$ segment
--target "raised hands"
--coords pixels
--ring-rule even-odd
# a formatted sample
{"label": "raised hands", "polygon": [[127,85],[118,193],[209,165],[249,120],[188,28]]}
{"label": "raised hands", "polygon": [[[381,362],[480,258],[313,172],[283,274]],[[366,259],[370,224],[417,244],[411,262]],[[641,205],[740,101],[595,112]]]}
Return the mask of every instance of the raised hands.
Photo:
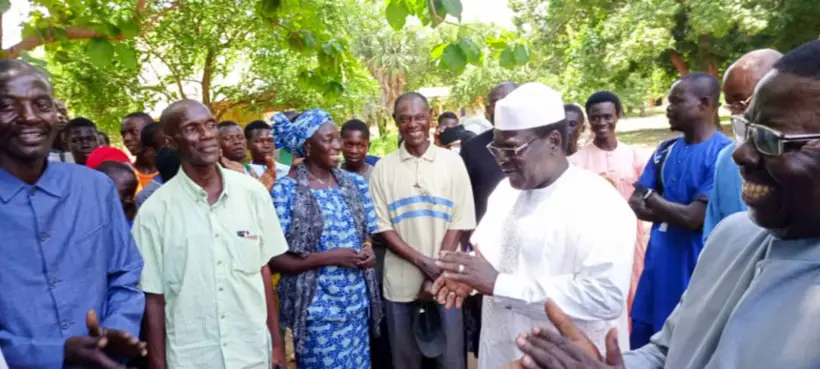
{"label": "raised hands", "polygon": [[266,165],[266,169],[261,176],[257,177],[253,171],[251,171],[251,175],[258,180],[265,186],[268,191],[270,191],[275,183],[277,178],[276,171],[276,164],[274,160],[271,156],[266,156],[265,159]]}
{"label": "raised hands", "polygon": [[80,365],[94,368],[113,369],[125,368],[125,366],[111,359],[110,355],[129,358],[147,355],[146,344],[128,333],[120,330],[101,328],[96,312],[92,309],[87,314],[86,324],[89,334],[88,336],[74,336],[67,339],[64,345],[64,362],[69,365]]}
{"label": "raised hands", "polygon": [[224,168],[225,168],[241,173],[245,174],[245,169],[243,165],[241,163],[230,160],[223,156],[223,157],[220,158],[220,162]]}
{"label": "raised hands", "polygon": [[542,328],[535,328],[530,332],[521,334],[516,340],[518,347],[525,354],[521,359],[509,364],[505,369],[624,369],[623,360],[617,340],[617,333],[615,329],[610,330],[606,338],[606,361],[603,361],[601,355],[593,343],[581,332],[574,326],[568,316],[549,300],[545,306],[545,310],[550,320],[557,329],[558,333]]}

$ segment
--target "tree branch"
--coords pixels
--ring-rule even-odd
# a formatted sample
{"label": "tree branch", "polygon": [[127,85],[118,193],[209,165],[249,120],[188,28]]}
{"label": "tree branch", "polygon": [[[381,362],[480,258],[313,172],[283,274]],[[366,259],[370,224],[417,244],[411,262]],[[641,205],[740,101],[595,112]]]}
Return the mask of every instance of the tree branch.
{"label": "tree branch", "polygon": [[689,69],[686,63],[681,55],[675,50],[670,50],[670,60],[679,73],[681,77],[685,76],[689,74]]}
{"label": "tree branch", "polygon": [[216,53],[214,49],[209,48],[206,55],[203,70],[201,86],[202,103],[210,108],[211,100],[211,87],[213,71],[213,65],[215,61],[216,57]]}
{"label": "tree branch", "polygon": [[[30,36],[5,50],[6,54],[5,58],[18,58],[22,52],[33,50],[39,46],[55,42],[55,28],[48,28],[43,31],[43,34]],[[67,40],[81,40],[102,37],[112,41],[120,41],[124,39],[123,35],[113,36],[108,36],[99,33],[90,28],[84,27],[67,27],[64,29]],[[162,16],[166,13],[184,5],[181,0],[175,2],[169,7],[149,18],[145,24],[153,26],[158,18]],[[135,11],[135,21],[141,26],[141,16],[146,7],[147,0],[137,0]],[[141,27],[140,34],[144,34],[150,26]]]}
{"label": "tree branch", "polygon": [[227,99],[214,103],[214,105],[221,105],[214,113],[215,117],[218,120],[229,110],[240,106],[247,105],[259,100],[264,100],[269,101],[274,100],[277,95],[277,90],[271,90],[273,91],[262,92],[257,94],[253,94],[237,100],[231,101]]}
{"label": "tree branch", "polygon": [[150,54],[154,56],[162,62],[167,67],[174,78],[175,82],[180,93],[180,97],[183,99],[188,99],[184,91],[182,83],[183,79],[174,66],[167,61],[161,54],[156,52],[154,48],[147,44],[148,47],[145,48]]}

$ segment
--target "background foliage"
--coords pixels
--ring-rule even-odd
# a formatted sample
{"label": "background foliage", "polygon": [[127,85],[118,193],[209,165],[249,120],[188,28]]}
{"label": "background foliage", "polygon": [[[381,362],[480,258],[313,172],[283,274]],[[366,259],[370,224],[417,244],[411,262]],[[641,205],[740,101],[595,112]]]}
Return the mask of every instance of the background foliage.
{"label": "background foliage", "polygon": [[[392,130],[391,116],[394,99],[404,91],[440,86],[449,87],[450,94],[441,104],[448,110],[481,109],[488,90],[500,81],[543,81],[564,92],[566,102],[583,102],[591,92],[608,88],[621,96],[629,113],[641,114],[666,92],[673,80],[693,71],[705,71],[718,76],[738,56],[753,49],[771,47],[784,52],[820,35],[820,6],[812,0],[508,0],[515,14],[514,29],[463,21],[464,4],[459,0],[31,0],[33,11],[23,27],[22,42],[6,46],[0,56],[30,60],[49,71],[59,96],[67,101],[72,114],[89,116],[110,132],[117,132],[120,117],[132,111],[160,107],[180,97],[201,100],[219,117],[239,119],[271,111],[323,106],[340,122],[353,117],[364,118],[383,134]],[[42,60],[33,59],[30,52],[43,46]],[[0,0],[0,13],[9,10],[9,0]]]}

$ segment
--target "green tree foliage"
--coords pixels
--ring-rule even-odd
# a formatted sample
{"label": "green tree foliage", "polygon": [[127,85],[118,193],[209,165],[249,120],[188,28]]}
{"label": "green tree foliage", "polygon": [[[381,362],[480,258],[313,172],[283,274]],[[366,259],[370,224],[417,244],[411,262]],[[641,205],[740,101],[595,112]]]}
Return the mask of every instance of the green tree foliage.
{"label": "green tree foliage", "polygon": [[820,35],[820,8],[815,0],[798,0],[790,1],[768,0],[755,1],[735,0],[511,0],[511,6],[517,14],[516,22],[519,28],[532,30],[532,44],[537,45],[533,63],[545,68],[544,73],[551,73],[570,86],[570,97],[579,101],[596,89],[613,89],[625,96],[629,106],[642,105],[641,101],[660,96],[673,80],[692,71],[705,71],[717,76],[737,57],[753,49],[769,47],[785,51]]}
{"label": "green tree foliage", "polygon": [[46,45],[46,69],[51,73],[59,95],[68,101],[72,115],[87,115],[112,130],[116,130],[120,117],[128,112],[185,98],[201,100],[218,116],[232,109],[266,111],[321,106],[340,116],[354,111],[377,89],[363,65],[352,53],[350,42],[360,36],[358,24],[367,5],[355,0],[207,0],[156,1],[34,0],[31,18],[24,26],[24,41],[6,50],[6,56],[15,57],[40,45]]}
{"label": "green tree foliage", "polygon": [[385,15],[391,27],[398,31],[402,29],[407,22],[408,17],[416,17],[423,26],[435,28],[442,24],[457,25],[459,30],[455,37],[447,39],[433,48],[430,55],[439,65],[457,73],[463,72],[468,65],[482,66],[484,54],[478,44],[485,43],[496,51],[491,55],[501,60],[500,66],[511,69],[528,64],[530,53],[526,41],[509,32],[492,35],[487,35],[482,39],[473,34],[469,34],[470,25],[461,23],[463,7],[461,0],[387,0]]}

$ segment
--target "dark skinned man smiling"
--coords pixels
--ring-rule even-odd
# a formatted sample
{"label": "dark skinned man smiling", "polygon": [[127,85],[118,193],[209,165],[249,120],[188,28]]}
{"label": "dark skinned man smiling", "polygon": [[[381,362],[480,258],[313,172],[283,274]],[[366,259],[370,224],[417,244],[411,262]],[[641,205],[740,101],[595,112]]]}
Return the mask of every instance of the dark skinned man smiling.
{"label": "dark skinned man smiling", "polygon": [[57,162],[47,162],[48,153],[57,132],[55,128],[58,119],[51,84],[35,67],[17,60],[1,60],[0,65],[0,220],[0,230],[3,240],[0,244],[0,348],[11,368],[59,368],[75,366],[102,368],[125,368],[107,355],[137,356],[145,354],[144,344],[137,341],[144,307],[144,295],[136,288],[143,262],[132,239],[113,183],[103,174],[82,166]]}
{"label": "dark skinned man smiling", "polygon": [[817,346],[820,329],[820,290],[816,287],[820,273],[820,123],[820,41],[812,41],[785,55],[760,82],[753,95],[750,107],[743,116],[734,116],[732,124],[742,139],[732,156],[740,168],[743,183],[742,196],[749,208],[748,212],[733,214],[719,224],[709,238],[686,293],[662,329],[647,346],[621,355],[611,332],[605,363],[559,310],[548,308],[551,317],[565,337],[540,329],[519,337],[519,346],[525,354],[524,358],[509,367],[535,369],[570,368],[689,369],[768,369],[772,368],[813,369],[820,363],[820,351]]}

